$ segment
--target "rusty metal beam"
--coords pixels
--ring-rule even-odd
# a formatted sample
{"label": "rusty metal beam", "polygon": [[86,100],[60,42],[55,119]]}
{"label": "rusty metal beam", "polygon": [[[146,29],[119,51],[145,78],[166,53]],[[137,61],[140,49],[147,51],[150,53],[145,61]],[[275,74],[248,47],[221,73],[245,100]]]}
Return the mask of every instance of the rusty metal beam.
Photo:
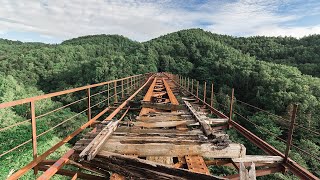
{"label": "rusty metal beam", "polygon": [[[284,158],[285,158],[285,155],[263,140],[248,130],[243,127],[239,124],[232,120],[230,120],[229,123],[234,128],[247,139],[254,144],[267,153],[267,154],[280,156]],[[320,179],[318,178],[306,169],[304,168],[294,161],[292,159],[288,158],[287,162],[284,162],[283,165],[288,168],[291,172],[297,176],[302,179],[312,179],[316,180]],[[191,93],[194,97],[200,101],[201,101],[212,111],[217,115],[222,118],[228,118],[228,117],[208,104],[204,102],[199,98],[195,95]],[[184,88],[174,81],[177,85],[186,90],[185,88]]]}
{"label": "rusty metal beam", "polygon": [[25,166],[9,177],[8,180],[14,180],[19,178],[23,175],[28,171],[34,167],[39,163],[45,159],[45,158],[51,154],[60,147],[69,141],[89,126],[104,114],[110,109],[108,108],[106,108],[93,118],[91,120],[84,124],[79,128],[62,140],[56,144],[48,150]]}
{"label": "rusty metal beam", "polygon": [[[263,176],[278,172],[281,172],[282,169],[279,165],[278,167],[274,167],[262,169],[256,170],[256,177]],[[230,180],[239,180],[240,176],[239,174],[236,174],[232,175],[224,176],[224,178],[226,178]]]}
{"label": "rusty metal beam", "polygon": [[50,167],[50,168],[45,171],[37,180],[45,180],[49,179],[68,162],[70,157],[74,152],[73,148],[72,150],[71,148],[69,151],[65,153],[62,157],[51,166]]}
{"label": "rusty metal beam", "polygon": [[138,74],[140,75],[136,75],[128,77],[115,80],[104,82],[96,84],[85,86],[80,87],[67,90],[51,93],[38,96],[22,99],[14,101],[2,103],[0,105],[0,109],[10,107],[17,105],[28,103],[32,101],[37,101],[43,99],[54,97],[71,93],[76,92],[90,88],[92,88],[108,84],[116,81],[125,79],[145,75],[143,74]]}
{"label": "rusty metal beam", "polygon": [[151,80],[151,78],[149,78],[140,88],[125,101],[115,110],[104,120],[108,121],[112,120],[113,117],[117,115],[120,111],[122,109],[126,106],[129,102],[130,101],[146,86]]}
{"label": "rusty metal beam", "polygon": [[[31,115],[32,131],[32,139],[33,155],[33,159],[34,161],[37,157],[37,136],[36,132],[37,132],[36,126],[36,122],[35,105],[35,101],[31,101],[30,106]],[[35,167],[34,170],[34,171],[35,176],[38,172],[37,167]]]}
{"label": "rusty metal beam", "polygon": [[288,157],[291,145],[292,145],[292,136],[293,134],[295,121],[297,112],[297,108],[298,108],[297,104],[294,104],[294,105],[291,118],[291,122],[289,130],[287,144],[285,154],[284,162],[287,162]]}
{"label": "rusty metal beam", "polygon": [[[232,125],[236,130],[250,141],[267,153],[271,155],[276,155],[285,158],[285,155],[266,142],[261,139],[254,134],[243,127],[234,121],[232,120],[228,122]],[[304,168],[294,161],[292,159],[288,158],[287,162],[284,162],[284,166],[288,167],[289,170],[297,176],[302,179],[318,179],[317,177]]]}
{"label": "rusty metal beam", "polygon": [[171,104],[175,105],[179,105],[179,103],[175,96],[174,95],[170,87],[164,78],[163,79],[163,83],[166,89],[167,93],[169,97],[169,99],[171,103]]}
{"label": "rusty metal beam", "polygon": [[155,77],[146,94],[144,97],[143,101],[151,101],[153,90],[155,86],[157,79],[156,77]]}

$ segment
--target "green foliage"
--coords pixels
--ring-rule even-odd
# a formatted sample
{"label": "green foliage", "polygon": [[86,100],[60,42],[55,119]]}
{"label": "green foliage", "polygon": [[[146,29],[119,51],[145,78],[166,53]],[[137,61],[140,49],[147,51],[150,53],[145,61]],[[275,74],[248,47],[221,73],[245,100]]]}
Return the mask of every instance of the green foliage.
{"label": "green foliage", "polygon": [[[320,67],[319,63],[320,55],[320,35],[314,35],[298,39],[290,37],[236,37],[214,34],[198,29],[191,29],[175,32],[146,42],[140,43],[118,35],[98,35],[75,38],[56,45],[49,45],[38,43],[25,43],[0,39],[0,103],[41,94],[100,82],[135,74],[160,71],[166,71],[190,77],[200,81],[215,82],[215,91],[222,95],[230,92],[231,88],[235,88],[235,94],[236,98],[254,105],[286,118],[290,117],[293,102],[299,104],[299,110],[297,120],[298,124],[315,130],[320,129],[320,114],[318,110],[320,106]],[[253,122],[269,132],[267,133],[242,119],[236,118],[234,119],[281,151],[285,150],[285,144],[276,137],[287,139],[287,122],[264,113],[255,111],[236,101],[235,109]],[[25,120],[29,115],[29,107],[26,105],[13,108],[0,109],[0,128]],[[307,148],[319,157],[320,139],[302,128],[295,128],[294,143],[303,149]],[[43,118],[39,124],[39,133],[57,124],[64,118],[72,116],[75,112],[79,112],[79,107],[74,107]],[[37,103],[37,113],[41,114],[81,97],[81,93],[76,95],[62,97]],[[292,149],[290,156],[314,173],[319,176],[319,162],[294,149]],[[21,128],[16,128],[6,132],[0,132],[0,139],[7,139],[13,133],[19,133],[17,143],[29,139],[24,135],[30,132],[29,123]],[[85,118],[80,116],[71,127],[63,126],[43,140],[43,143],[51,139],[61,138],[74,127],[78,127]],[[249,154],[259,154],[263,152],[235,132],[230,130],[231,137],[245,145]],[[215,105],[223,111],[223,106],[229,106],[230,96],[216,96],[215,101],[223,105]],[[273,179],[291,179],[291,175],[276,174],[267,177]],[[8,169],[6,169],[3,174],[7,174]],[[228,109],[224,109],[225,113],[228,113]]]}

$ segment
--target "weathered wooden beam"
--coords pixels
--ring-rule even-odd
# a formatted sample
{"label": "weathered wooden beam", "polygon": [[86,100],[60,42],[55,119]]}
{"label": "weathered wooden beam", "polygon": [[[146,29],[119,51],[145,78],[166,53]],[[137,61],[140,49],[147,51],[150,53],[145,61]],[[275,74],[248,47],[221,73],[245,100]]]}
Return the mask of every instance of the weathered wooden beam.
{"label": "weathered wooden beam", "polygon": [[192,131],[182,132],[175,129],[139,129],[127,127],[122,126],[124,127],[118,127],[116,131],[114,132],[125,133],[144,133],[161,134],[173,134],[171,135],[178,134],[182,134],[199,135],[203,135],[202,131],[198,129],[190,130]]}
{"label": "weathered wooden beam", "polygon": [[222,178],[213,176],[199,173],[192,172],[184,169],[176,168],[162,164],[146,160],[131,157],[105,151],[100,151],[94,160],[84,162],[93,166],[97,166],[97,165],[101,168],[120,174],[130,179],[172,179],[176,180],[197,179],[207,180],[218,179],[224,179]]}
{"label": "weathered wooden beam", "polygon": [[119,142],[112,142],[108,140],[104,146],[103,150],[111,152],[115,152],[121,154],[136,154],[140,156],[166,156],[170,154],[170,156],[198,155],[209,158],[229,158],[244,157],[246,151],[244,146],[240,144],[229,144],[229,146],[223,149],[220,149],[216,146],[210,143],[206,143],[199,145],[179,145],[168,143],[157,143],[135,144],[123,144]]}
{"label": "weathered wooden beam", "polygon": [[186,124],[186,121],[170,121],[168,122],[156,122],[152,123],[140,122],[133,122],[134,126],[148,128],[156,128],[171,127],[175,127],[179,125]]}
{"label": "weathered wooden beam", "polygon": [[280,156],[271,156],[255,155],[246,155],[245,157],[237,158],[233,158],[232,161],[237,162],[246,162],[263,163],[267,163],[271,164],[276,163],[281,163],[283,160],[284,159]]}
{"label": "weathered wooden beam", "polygon": [[88,160],[91,160],[96,155],[103,145],[108,138],[110,137],[117,127],[119,123],[124,117],[127,113],[130,107],[123,113],[123,114],[121,118],[115,121],[112,121],[105,127],[103,129],[90,143],[79,155],[80,159],[81,158],[87,157]]}
{"label": "weathered wooden beam", "polygon": [[145,102],[141,102],[143,108],[150,108],[164,110],[169,110],[173,111],[186,109],[185,108],[185,107],[181,105],[177,105],[169,103],[159,103]]}
{"label": "weathered wooden beam", "polygon": [[[273,167],[261,169],[255,170],[256,172],[256,177],[264,176],[267,175],[272,174],[277,172],[281,172],[282,170],[283,169],[279,166],[277,167]],[[223,176],[226,178],[230,180],[239,180],[240,176],[239,174],[235,174],[233,175]]]}
{"label": "weathered wooden beam", "polygon": [[185,104],[189,110],[194,116],[200,124],[204,133],[208,138],[213,138],[211,139],[215,138],[214,132],[213,131],[209,125],[203,120],[200,117],[197,113],[196,111],[188,101],[184,101]]}

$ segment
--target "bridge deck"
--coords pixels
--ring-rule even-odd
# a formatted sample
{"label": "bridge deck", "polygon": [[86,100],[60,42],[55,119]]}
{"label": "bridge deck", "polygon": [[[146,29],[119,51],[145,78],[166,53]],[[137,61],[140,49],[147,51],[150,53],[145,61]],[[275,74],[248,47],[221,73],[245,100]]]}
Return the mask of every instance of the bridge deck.
{"label": "bridge deck", "polygon": [[[290,171],[301,179],[319,179],[294,161],[254,134],[213,107],[213,88],[211,92],[211,106],[207,103],[205,98],[199,99],[199,83],[197,83],[195,95],[193,82],[189,88],[189,80],[180,76],[164,73],[146,73],[100,83],[52,93],[13,101],[0,104],[0,109],[12,107],[28,103],[30,104],[31,119],[20,122],[1,129],[2,131],[31,121],[32,129],[32,139],[26,141],[1,154],[1,157],[32,141],[33,147],[33,160],[7,178],[11,180],[16,180],[32,169],[37,176],[39,170],[43,172],[38,179],[49,179],[56,174],[68,176],[74,179],[125,179],[230,179],[253,179],[257,176],[264,176],[272,173]],[[37,138],[87,111],[88,121],[41,154],[37,153]],[[37,135],[37,118],[53,113],[86,99],[87,103],[84,110],[41,133]],[[86,97],[40,115],[36,116],[36,105],[41,100],[74,93],[81,92],[86,92]],[[246,150],[244,146],[230,141],[228,135],[222,130],[231,127],[270,156],[252,155],[246,155]],[[218,177],[210,174],[208,165],[221,166],[227,166],[235,168],[238,173],[222,177]],[[48,159],[52,153],[79,135],[83,137],[75,145],[57,160]],[[106,93],[97,104],[91,105],[91,98]],[[94,111],[95,116],[91,118],[91,109],[99,105],[103,105]],[[91,131],[85,135],[81,134],[89,127],[93,127]],[[138,96],[142,92],[146,92],[144,97]],[[206,93],[206,84],[203,92],[204,98]],[[230,101],[230,110],[234,106]],[[113,98],[113,102],[109,103]]]}
{"label": "bridge deck", "polygon": [[[82,162],[91,168],[114,172],[118,174],[111,176],[116,179],[122,177],[147,178],[145,173],[138,173],[143,169],[153,175],[153,177],[173,177],[173,174],[161,172],[160,167],[156,172],[144,167],[138,166],[138,161],[145,165],[152,162],[160,166],[170,168],[177,167],[184,168],[188,173],[200,173],[205,174],[208,178],[212,177],[203,159],[218,158],[238,158],[245,157],[245,147],[238,143],[232,143],[222,129],[212,129],[207,125],[210,129],[206,129],[202,126],[209,120],[212,124],[225,125],[226,119],[217,118],[209,118],[209,111],[205,109],[192,99],[188,102],[182,100],[179,89],[172,81],[163,75],[159,75],[154,77],[142,102],[142,108],[138,116],[133,119],[128,119],[120,121],[116,126],[108,126],[116,121],[103,122],[97,125],[98,129],[76,143],[74,150],[80,155],[77,160],[84,158]],[[102,142],[94,142],[98,136],[107,136],[95,156],[90,158],[84,155],[87,147],[91,144]],[[137,167],[131,170],[129,163],[123,164],[124,160],[131,160],[135,158],[133,165]],[[211,136],[206,136],[206,131],[211,131]],[[109,158],[110,155],[114,158],[112,162]],[[118,166],[122,167],[120,172]]]}

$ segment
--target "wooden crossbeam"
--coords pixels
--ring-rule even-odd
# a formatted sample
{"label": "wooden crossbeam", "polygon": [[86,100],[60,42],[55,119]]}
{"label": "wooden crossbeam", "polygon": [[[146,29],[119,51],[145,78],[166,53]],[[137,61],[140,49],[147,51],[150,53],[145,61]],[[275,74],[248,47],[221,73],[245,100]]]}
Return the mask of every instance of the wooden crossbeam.
{"label": "wooden crossbeam", "polygon": [[225,179],[210,175],[193,172],[187,170],[166,165],[150,161],[132,157],[109,152],[105,151],[101,151],[93,160],[89,161],[84,161],[89,165],[95,166],[97,164],[105,169],[122,175],[130,179],[141,179],[139,178],[146,179],[181,179],[179,180],[194,179],[210,180],[217,179]]}

